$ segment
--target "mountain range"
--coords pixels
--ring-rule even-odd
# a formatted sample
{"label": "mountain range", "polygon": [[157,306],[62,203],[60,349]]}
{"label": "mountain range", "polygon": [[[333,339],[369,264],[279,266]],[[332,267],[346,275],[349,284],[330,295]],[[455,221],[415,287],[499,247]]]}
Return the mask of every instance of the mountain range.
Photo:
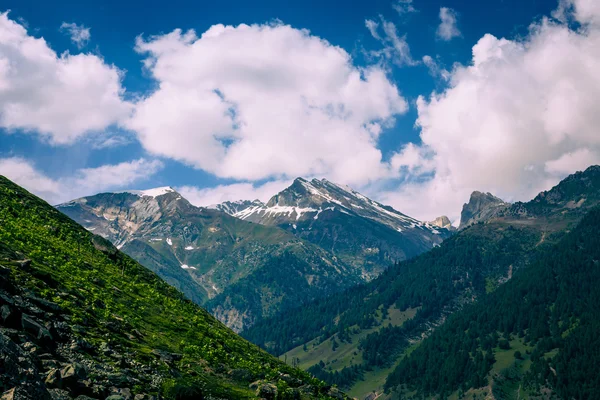
{"label": "mountain range", "polygon": [[357,192],[324,180],[305,180],[298,177],[290,187],[273,196],[266,205],[257,201],[231,202],[209,207],[195,207],[171,187],[113,193],[104,193],[71,201],[56,207],[90,231],[103,237],[182,291],[190,300],[204,306],[220,320],[238,332],[260,319],[373,279],[392,263],[413,257],[434,247],[452,234],[451,230],[415,220],[391,208],[371,200]]}
{"label": "mountain range", "polygon": [[[298,180],[266,202],[242,201],[196,208],[172,188],[106,193],[71,201],[54,208],[0,176],[0,390],[3,399],[89,399],[110,397],[126,399],[266,398],[273,399],[346,398],[333,384],[357,399],[584,399],[600,397],[600,383],[594,371],[599,362],[600,308],[598,263],[600,259],[600,167],[594,166],[570,176],[528,202],[507,203],[489,193],[474,192],[462,210],[459,230],[453,229],[446,216],[422,223],[346,188],[323,180]],[[194,303],[203,304],[211,313],[240,331],[246,342]],[[139,263],[118,250],[128,251]]]}
{"label": "mountain range", "polygon": [[[529,202],[506,203],[489,194],[475,192],[464,208],[459,232],[428,252],[409,260],[398,263],[370,282],[261,321],[242,333],[244,337],[308,370],[316,376],[341,386],[351,395],[360,398],[383,395],[392,398],[482,398],[493,393],[496,399],[539,398],[566,393],[562,388],[565,370],[558,370],[551,360],[553,355],[564,356],[567,344],[558,339],[556,331],[567,338],[566,325],[576,329],[582,310],[578,299],[557,293],[554,297],[527,298],[527,293],[513,287],[523,285],[543,291],[548,278],[538,284],[536,278],[556,254],[562,254],[565,243],[584,239],[582,235],[598,238],[598,232],[591,229],[598,216],[587,217],[600,205],[600,167],[595,166],[566,178],[551,190],[541,193]],[[560,308],[562,321],[538,319],[540,332],[530,336],[525,325],[483,325],[475,330],[473,321],[481,322],[474,309],[481,313],[485,310],[488,320],[493,320],[493,311],[505,316],[501,304],[510,303],[515,316],[529,315],[528,307],[536,306],[536,312],[551,316],[554,308]],[[570,250],[566,253],[575,263],[568,268],[587,267],[587,262],[598,263],[590,248],[591,253],[582,259]],[[469,348],[458,358],[454,355],[460,348],[461,331],[469,334]],[[595,304],[594,293],[584,292],[581,302]],[[517,348],[524,362],[513,368],[514,354]],[[539,353],[550,360],[545,366],[539,363]],[[564,274],[560,264],[554,266],[557,277]],[[494,329],[505,333],[503,342]],[[556,379],[546,379],[548,373],[555,374]],[[585,334],[593,335],[600,332],[587,330]],[[596,274],[589,277],[598,285]],[[571,287],[565,293],[576,294]],[[577,396],[568,398],[593,398]]]}

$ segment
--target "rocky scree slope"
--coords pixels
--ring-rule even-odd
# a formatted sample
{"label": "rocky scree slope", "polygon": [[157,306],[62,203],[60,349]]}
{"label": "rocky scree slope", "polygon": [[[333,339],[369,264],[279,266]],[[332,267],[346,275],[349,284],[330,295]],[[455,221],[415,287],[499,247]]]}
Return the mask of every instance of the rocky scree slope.
{"label": "rocky scree slope", "polygon": [[[80,223],[91,232],[101,235],[181,291],[197,304],[204,305],[219,319],[237,331],[249,326],[256,320],[357,284],[361,280],[350,267],[321,248],[280,229],[243,221],[218,210],[195,207],[170,187],[138,192],[105,193],[76,200],[57,206],[59,210]],[[232,288],[244,285],[243,296]],[[251,287],[243,282],[253,282]],[[287,274],[280,274],[284,268]]]}
{"label": "rocky scree slope", "polygon": [[91,233],[40,199],[0,176],[0,395],[5,400],[95,399],[128,400],[159,399],[232,399],[345,398],[343,394],[302,372],[287,366],[238,336],[157,276],[118,250],[108,241]]}

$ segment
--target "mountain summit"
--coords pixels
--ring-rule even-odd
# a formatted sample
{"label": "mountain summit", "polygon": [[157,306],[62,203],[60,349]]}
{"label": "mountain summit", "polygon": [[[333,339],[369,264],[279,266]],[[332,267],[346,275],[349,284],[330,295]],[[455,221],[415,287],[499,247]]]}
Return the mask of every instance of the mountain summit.
{"label": "mountain summit", "polygon": [[451,231],[455,231],[456,229],[452,224],[451,220],[445,215],[441,215],[443,216],[438,217],[432,221],[428,222],[428,224],[434,226],[447,229]]}
{"label": "mountain summit", "polygon": [[269,226],[278,226],[329,251],[342,260],[360,270],[361,275],[366,281],[376,276],[391,263],[413,257],[441,243],[443,239],[451,235],[450,230],[445,227],[441,227],[412,218],[390,207],[372,200],[349,187],[333,183],[325,179],[316,179],[308,180],[298,177],[290,186],[272,197],[266,204],[248,207],[232,215],[244,220]]}
{"label": "mountain summit", "polygon": [[490,193],[483,193],[475,190],[471,195],[468,203],[464,204],[461,214],[459,229],[461,229],[478,222],[487,220],[502,210],[508,207],[510,204],[495,196]]}
{"label": "mountain summit", "polygon": [[[273,196],[266,205],[252,207],[233,215],[242,219],[269,225],[283,223],[290,221],[318,220],[322,213],[326,214],[332,212],[337,208],[348,214],[370,219],[388,226],[400,232],[406,229],[413,229],[417,226],[431,233],[436,233],[434,228],[415,219],[401,213],[388,206],[383,205],[370,199],[349,187],[335,184],[325,179],[308,181],[302,178],[297,178],[290,187]],[[278,221],[274,223],[270,221]]]}

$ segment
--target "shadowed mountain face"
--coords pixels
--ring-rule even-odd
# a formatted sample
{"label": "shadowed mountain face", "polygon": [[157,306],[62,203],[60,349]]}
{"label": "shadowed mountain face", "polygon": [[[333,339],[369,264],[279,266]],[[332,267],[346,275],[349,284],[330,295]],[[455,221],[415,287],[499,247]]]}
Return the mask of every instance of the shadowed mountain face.
{"label": "shadowed mountain face", "polygon": [[[88,231],[40,199],[0,176],[0,316],[0,398],[9,400],[133,399],[255,399],[273,396],[278,392],[294,398],[346,398],[343,394],[301,371],[288,366],[241,338],[156,275],[114,247],[110,242]],[[158,195],[158,206],[165,212],[180,212],[190,206],[184,204],[166,206]],[[116,203],[125,204],[136,200],[120,194]],[[157,207],[154,202],[146,206]]]}
{"label": "shadowed mountain face", "polygon": [[104,237],[179,289],[196,303],[204,305],[222,321],[237,331],[247,328],[257,320],[371,279],[395,261],[410,258],[431,248],[450,234],[448,230],[417,221],[381,204],[372,201],[354,191],[323,181],[308,182],[298,178],[292,186],[274,197],[267,205],[257,202],[230,202],[208,208],[195,207],[174,190],[168,187],[148,190],[98,194],[59,205],[58,209],[91,231]]}
{"label": "shadowed mountain face", "polygon": [[357,269],[364,280],[370,280],[379,274],[392,263],[413,257],[436,246],[452,234],[448,228],[422,222],[401,213],[388,206],[383,205],[370,199],[348,187],[335,184],[324,179],[308,181],[299,177],[286,189],[272,197],[267,204],[248,207],[232,215],[241,219],[269,226],[277,226],[330,252],[347,264]]}

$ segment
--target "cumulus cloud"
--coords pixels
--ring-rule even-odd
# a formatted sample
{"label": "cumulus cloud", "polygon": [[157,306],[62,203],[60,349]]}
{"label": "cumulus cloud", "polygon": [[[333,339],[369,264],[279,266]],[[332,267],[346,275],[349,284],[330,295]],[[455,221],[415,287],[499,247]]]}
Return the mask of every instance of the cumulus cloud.
{"label": "cumulus cloud", "polygon": [[389,172],[375,143],[381,130],[394,123],[394,117],[407,111],[407,103],[381,66],[355,67],[348,52],[308,33],[285,25],[265,25],[213,26],[199,37],[192,31],[176,30],[168,34],[137,40],[136,51],[146,55],[145,66],[159,85],[156,91],[136,104],[135,114],[126,125],[136,132],[144,148],[152,153],[172,158],[222,177],[244,180],[255,180],[325,174],[334,180],[359,183],[385,175]]}
{"label": "cumulus cloud", "polygon": [[[386,62],[392,63],[400,67],[405,66],[413,66],[418,64],[411,55],[410,48],[405,35],[401,36],[399,35],[395,24],[386,20],[380,16],[381,23],[369,19],[365,20],[365,25],[374,39],[380,42],[383,47],[379,50],[370,51],[369,54],[371,57],[378,58]],[[382,32],[379,34],[380,28]]]}
{"label": "cumulus cloud", "polygon": [[193,204],[197,206],[207,206],[221,203],[226,201],[249,200],[253,200],[257,199],[266,202],[275,194],[281,191],[293,183],[291,180],[278,180],[271,181],[258,185],[246,182],[226,185],[221,185],[210,188],[199,188],[191,186],[185,186],[177,188],[178,192],[185,198]]}
{"label": "cumulus cloud", "polygon": [[58,179],[52,179],[36,168],[32,162],[20,157],[0,158],[0,173],[31,192],[43,198],[52,204],[56,204],[76,198],[97,193],[102,191],[123,188],[150,177],[163,168],[163,163],[158,160],[152,160],[140,159],[112,165],[105,165],[94,168],[87,168],[78,170],[71,176]]}
{"label": "cumulus cloud", "polygon": [[46,199],[52,199],[59,195],[61,188],[60,183],[46,176],[42,173],[35,169],[31,163],[22,158],[16,157],[4,158],[0,160],[0,174],[38,195]]}
{"label": "cumulus cloud", "polygon": [[137,160],[111,165],[104,165],[99,167],[82,169],[78,170],[74,177],[65,183],[73,182],[76,189],[88,192],[97,192],[108,188],[125,187],[151,176],[163,168],[163,163],[158,160],[147,160],[143,158]]}
{"label": "cumulus cloud", "polygon": [[554,12],[552,16],[563,22],[574,20],[582,24],[591,24],[596,25],[600,24],[600,3],[595,0],[559,0],[559,4],[558,8]]}
{"label": "cumulus cloud", "polygon": [[61,25],[60,30],[66,33],[70,36],[71,41],[76,45],[79,50],[86,46],[89,42],[91,38],[90,28],[86,27],[82,25],[78,25],[75,23],[71,23],[63,22]]}
{"label": "cumulus cloud", "polygon": [[436,33],[438,38],[445,41],[449,41],[454,38],[461,36],[461,33],[457,26],[457,19],[458,21],[457,13],[453,9],[445,7],[440,7],[439,17],[441,21]]}
{"label": "cumulus cloud", "polygon": [[26,28],[8,17],[8,13],[0,13],[0,127],[6,128],[10,132],[17,130],[31,131],[40,133],[56,144],[68,144],[87,133],[93,131],[99,131],[128,117],[131,111],[131,105],[122,99],[124,90],[121,84],[121,71],[115,67],[107,64],[96,55],[86,54],[73,55],[66,53],[59,56],[51,49],[43,38],[38,38],[28,35]]}
{"label": "cumulus cloud", "polygon": [[472,65],[454,67],[450,75],[449,87],[445,91],[432,93],[429,98],[421,97],[417,100],[418,116],[417,124],[421,129],[421,143],[414,148],[408,147],[397,155],[395,165],[410,182],[398,190],[381,193],[382,197],[409,214],[428,219],[434,217],[434,213],[447,213],[455,218],[472,190],[490,191],[508,200],[526,200],[557,183],[564,176],[600,161],[600,116],[597,105],[600,91],[600,27],[589,23],[600,17],[600,9],[587,0],[573,1],[570,16],[587,25],[576,31],[564,24],[545,19],[532,25],[528,36],[519,40],[500,39],[488,34],[481,38],[473,48]]}
{"label": "cumulus cloud", "polygon": [[397,11],[400,16],[407,14],[418,12],[418,11],[413,5],[413,0],[397,0],[397,1],[393,3],[392,7]]}

